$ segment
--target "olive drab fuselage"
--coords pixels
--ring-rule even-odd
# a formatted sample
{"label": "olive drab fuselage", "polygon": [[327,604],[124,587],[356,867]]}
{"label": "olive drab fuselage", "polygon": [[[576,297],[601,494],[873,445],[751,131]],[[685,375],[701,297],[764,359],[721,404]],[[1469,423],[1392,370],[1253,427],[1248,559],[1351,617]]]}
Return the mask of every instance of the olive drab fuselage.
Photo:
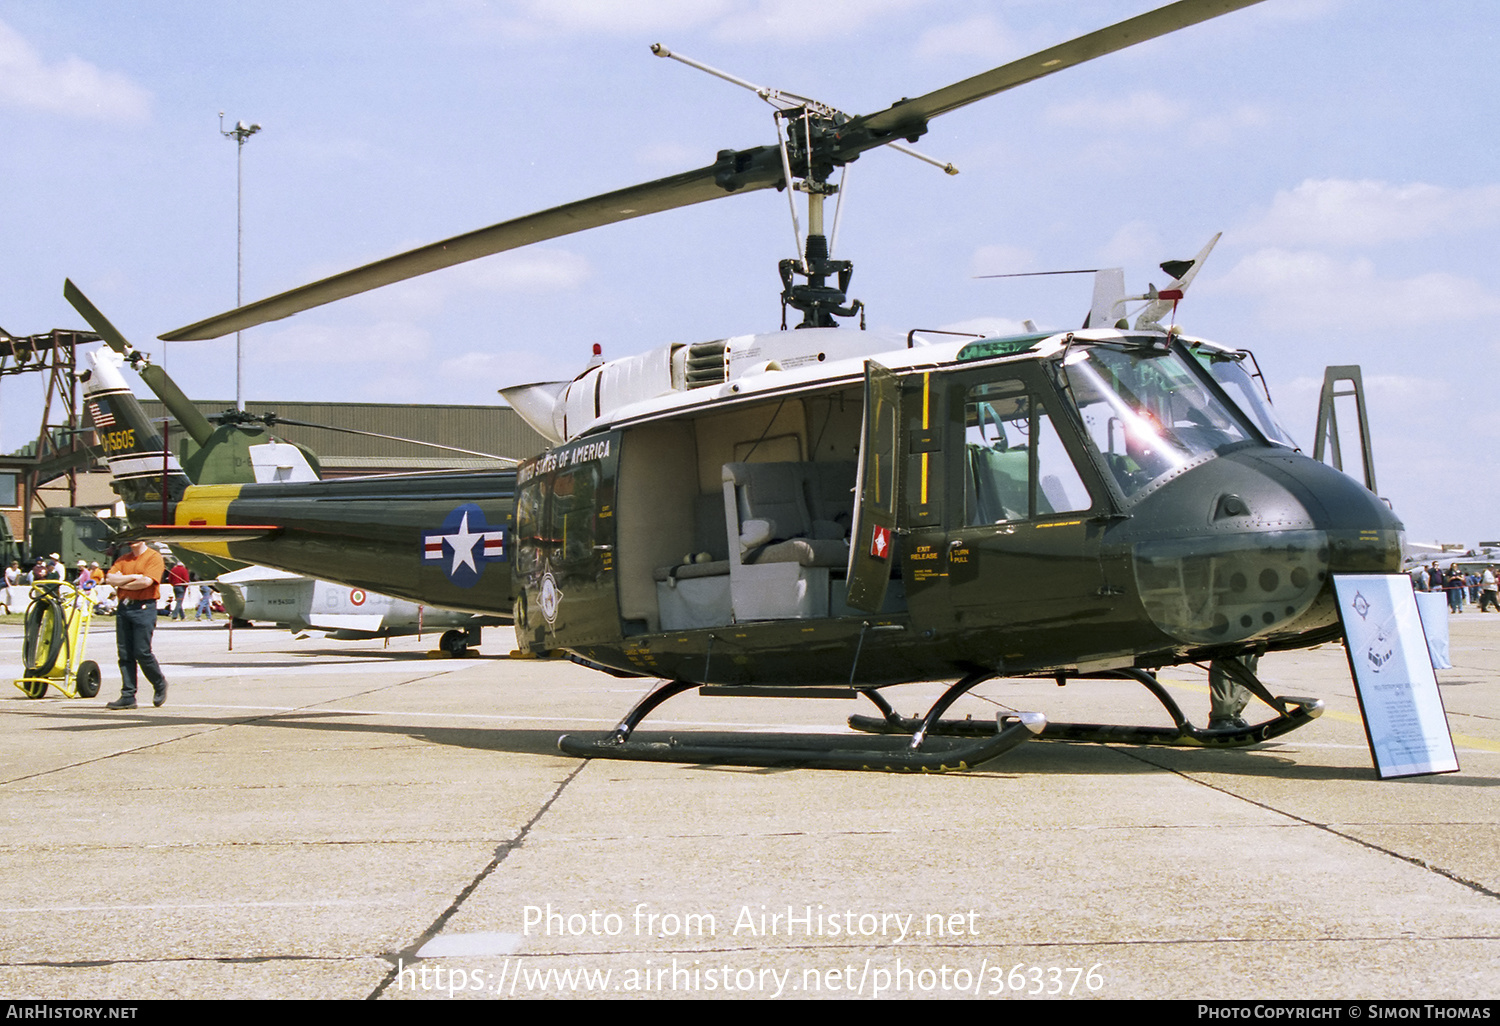
{"label": "olive drab fuselage", "polygon": [[[623,408],[512,472],[414,475],[308,483],[189,487],[170,511],[177,544],[441,606],[513,616],[523,650],[564,650],[612,672],[715,684],[876,685],[953,677],[985,668],[1005,673],[1157,666],[1227,654],[1301,647],[1338,636],[1330,575],[1339,572],[1392,572],[1399,564],[1401,525],[1383,502],[1348,477],[1295,451],[1229,351],[1156,333],[1085,332],[909,350],[795,375],[768,371],[720,388]],[[131,507],[137,522],[159,521],[146,503]],[[213,530],[256,530],[215,543]]]}
{"label": "olive drab fuselage", "polygon": [[[1287,444],[1268,403],[1249,404],[1237,362],[1216,348],[1197,354],[1158,335],[1106,343],[1056,343],[1050,356],[987,355],[980,345],[967,360],[890,370],[871,360],[861,381],[823,381],[636,417],[562,447],[521,468],[515,534],[518,636],[531,649],[563,648],[616,671],[719,684],[877,684],[946,677],[983,667],[1011,673],[1161,665],[1220,654],[1304,646],[1338,636],[1330,574],[1391,571],[1399,564],[1401,526],[1382,501],[1337,471],[1308,459]],[[765,508],[779,518],[790,500],[816,505],[818,489],[849,494],[847,504],[829,503],[835,527],[819,515],[775,530],[827,546],[842,532],[847,550],[839,559],[742,565],[741,553],[714,549],[714,538],[732,550]],[[748,496],[755,461],[786,478],[787,496]]]}

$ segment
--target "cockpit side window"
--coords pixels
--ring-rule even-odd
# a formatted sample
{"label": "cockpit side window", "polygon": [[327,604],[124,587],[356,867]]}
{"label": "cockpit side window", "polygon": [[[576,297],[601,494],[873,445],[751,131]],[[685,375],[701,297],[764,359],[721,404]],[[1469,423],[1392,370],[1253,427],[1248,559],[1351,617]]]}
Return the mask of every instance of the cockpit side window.
{"label": "cockpit side window", "polygon": [[1249,355],[1247,351],[1228,353],[1196,349],[1194,354],[1228,396],[1255,421],[1256,425],[1270,441],[1293,448],[1298,447],[1274,410],[1263,386],[1256,383],[1244,363]]}
{"label": "cockpit side window", "polygon": [[1092,499],[1060,437],[1045,403],[1020,380],[1004,380],[971,386],[965,398],[965,508],[967,525],[978,526],[1086,510],[1092,507]]}
{"label": "cockpit side window", "polygon": [[1067,392],[1074,398],[1089,437],[1108,470],[1127,498],[1134,496],[1152,482],[1227,445],[1243,442],[1251,437],[1236,417],[1177,354],[1169,351],[1097,345],[1073,348],[1064,359],[1062,369]]}

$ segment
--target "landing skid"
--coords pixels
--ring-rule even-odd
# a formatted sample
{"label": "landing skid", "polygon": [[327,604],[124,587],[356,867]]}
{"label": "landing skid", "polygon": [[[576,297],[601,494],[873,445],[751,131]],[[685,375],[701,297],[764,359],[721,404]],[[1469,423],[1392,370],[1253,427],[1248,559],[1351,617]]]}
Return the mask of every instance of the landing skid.
{"label": "landing skid", "polygon": [[[1160,701],[1174,722],[1172,727],[1071,723],[1047,723],[1038,736],[1043,740],[1217,748],[1241,747],[1266,741],[1301,727],[1320,716],[1325,709],[1322,699],[1270,695],[1250,672],[1237,664],[1226,669],[1258,697],[1279,711],[1280,715],[1259,724],[1239,728],[1207,729],[1193,726],[1167,691],[1151,675],[1139,670],[1122,670],[1108,675],[1141,683]],[[925,727],[928,734],[957,738],[972,737],[986,732],[987,721],[919,719],[899,716],[875,692],[865,692],[882,709],[883,717],[851,716],[848,722],[852,729],[876,734],[914,735]]]}
{"label": "landing skid", "polygon": [[900,772],[943,772],[976,769],[1045,730],[1046,718],[1037,712],[1001,715],[992,724],[974,724],[958,744],[949,739],[929,741],[930,730],[921,729],[930,720],[933,724],[954,699],[993,674],[971,674],[948,689],[914,730],[902,732],[910,738],[892,738],[886,743],[844,735],[800,736],[795,743],[787,743],[783,735],[709,734],[674,735],[662,741],[635,740],[631,734],[648,714],[671,697],[699,686],[690,682],[666,682],[642,698],[611,733],[599,735],[563,735],[557,743],[562,752],[579,757],[662,762]]}

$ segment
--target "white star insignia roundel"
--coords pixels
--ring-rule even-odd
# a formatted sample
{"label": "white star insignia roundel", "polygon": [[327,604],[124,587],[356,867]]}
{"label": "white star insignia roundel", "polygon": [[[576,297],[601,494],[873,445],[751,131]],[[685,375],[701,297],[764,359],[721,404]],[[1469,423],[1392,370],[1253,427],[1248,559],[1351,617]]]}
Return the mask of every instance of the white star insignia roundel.
{"label": "white star insignia roundel", "polygon": [[453,510],[445,519],[441,529],[422,532],[422,564],[441,566],[448,579],[457,586],[467,588],[477,583],[485,563],[506,561],[504,525],[492,527],[487,523],[482,508],[469,502]]}

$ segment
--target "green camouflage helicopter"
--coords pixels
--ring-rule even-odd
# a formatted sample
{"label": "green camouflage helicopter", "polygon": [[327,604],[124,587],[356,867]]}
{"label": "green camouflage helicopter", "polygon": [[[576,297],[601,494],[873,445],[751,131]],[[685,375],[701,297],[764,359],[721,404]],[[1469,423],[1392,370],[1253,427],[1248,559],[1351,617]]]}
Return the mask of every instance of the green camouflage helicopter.
{"label": "green camouflage helicopter", "polygon": [[[88,399],[115,422],[104,448],[138,536],[438,605],[514,617],[523,650],[566,650],[575,661],[616,675],[660,679],[610,734],[560,739],[565,752],[596,757],[907,770],[963,769],[983,764],[1030,737],[1210,746],[1250,745],[1307,723],[1323,710],[1317,699],[1272,696],[1243,657],[1328,642],[1340,636],[1332,575],[1397,570],[1403,529],[1385,502],[1348,477],[1299,453],[1279,425],[1249,355],[1162,326],[1205,257],[1165,264],[1170,285],[1126,298],[1122,280],[1101,275],[1086,325],[1077,331],[963,339],[920,330],[896,337],[836,326],[862,311],[848,296],[852,265],[829,258],[822,212],[834,172],[870,149],[923,136],[932,117],[1051,73],[1257,1],[1183,0],[934,92],[861,117],[771,91],[786,129],[780,145],[722,151],[710,166],[492,226],[319,281],[161,336],[168,340],[211,338],[448,265],[600,225],[733,194],[784,187],[807,194],[808,233],[798,258],[781,261],[782,303],[803,316],[796,330],[675,345],[592,365],[573,380],[503,388],[506,398],[554,447],[511,472],[438,474],[305,483],[191,486],[139,410],[109,349],[96,355]],[[664,700],[695,687],[744,694],[868,696],[880,715],[849,720],[869,738],[639,741],[632,732]],[[989,724],[942,719],[955,699],[985,680],[1022,676],[1131,679],[1151,689],[1173,719],[1173,727],[1049,724],[1041,713],[1002,715]],[[1210,661],[1276,710],[1266,723],[1196,728],[1151,674],[1160,667]],[[957,680],[920,719],[898,717],[881,690],[912,681]],[[74,303],[106,339],[119,333],[85,301]],[[1124,314],[1131,299],[1146,303],[1132,323]]]}

